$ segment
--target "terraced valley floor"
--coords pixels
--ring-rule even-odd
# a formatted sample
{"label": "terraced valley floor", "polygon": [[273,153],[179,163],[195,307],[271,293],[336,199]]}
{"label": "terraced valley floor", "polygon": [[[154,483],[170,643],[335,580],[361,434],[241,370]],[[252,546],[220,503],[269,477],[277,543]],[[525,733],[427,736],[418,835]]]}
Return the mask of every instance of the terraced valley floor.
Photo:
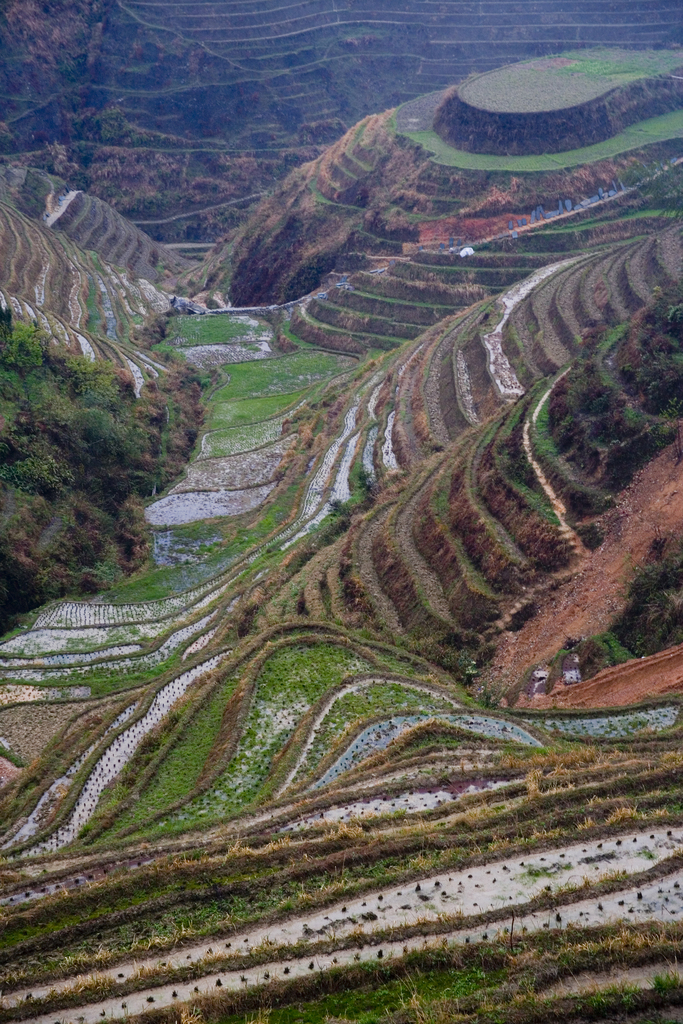
{"label": "terraced valley floor", "polygon": [[[134,414],[175,375],[202,398],[182,471],[147,489],[142,503],[152,548],[145,561],[81,598],[60,597],[24,613],[0,645],[0,1022],[200,1021],[425,1021],[676,1020],[683,1009],[677,958],[683,936],[681,549],[683,463],[676,449],[683,317],[681,224],[636,205],[625,187],[512,237],[492,238],[471,254],[425,242],[370,252],[357,269],[329,270],[309,293],[283,304],[183,314],[168,300],[186,262],[82,194],[47,193],[43,220],[19,211],[15,195],[26,183],[10,178],[0,205],[0,231],[13,268],[0,278],[1,303],[24,328],[37,321],[47,347],[76,366],[112,364]],[[162,449],[179,410],[180,385],[156,412]],[[2,477],[3,514],[12,516],[12,484]],[[62,524],[54,522],[42,545],[57,544]]]}

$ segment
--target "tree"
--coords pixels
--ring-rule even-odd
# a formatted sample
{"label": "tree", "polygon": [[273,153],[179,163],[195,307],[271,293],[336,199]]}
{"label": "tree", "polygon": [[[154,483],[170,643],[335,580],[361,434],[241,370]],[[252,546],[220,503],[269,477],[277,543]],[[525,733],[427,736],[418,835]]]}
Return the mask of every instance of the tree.
{"label": "tree", "polygon": [[43,361],[43,340],[37,328],[23,323],[18,323],[13,330],[6,331],[6,318],[0,328],[0,362],[3,366],[21,370],[28,370],[41,365]]}
{"label": "tree", "polygon": [[683,401],[679,398],[671,398],[663,413],[664,417],[676,426],[676,449],[677,461],[680,461],[683,456],[683,447],[681,435],[681,418],[683,415]]}
{"label": "tree", "polygon": [[0,309],[0,345],[2,345],[11,337],[12,331],[12,315],[11,310],[8,306],[6,309]]}
{"label": "tree", "polygon": [[638,184],[640,191],[653,207],[677,218],[683,218],[683,163],[679,163],[669,170],[648,173],[647,177]]}

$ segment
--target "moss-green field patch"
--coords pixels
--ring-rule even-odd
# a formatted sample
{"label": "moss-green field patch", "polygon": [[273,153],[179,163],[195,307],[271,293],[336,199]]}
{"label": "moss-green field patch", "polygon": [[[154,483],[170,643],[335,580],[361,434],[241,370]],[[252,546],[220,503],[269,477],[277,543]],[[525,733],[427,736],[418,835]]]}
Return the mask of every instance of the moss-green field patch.
{"label": "moss-green field patch", "polygon": [[[269,1024],[324,1024],[332,1019],[357,1021],[361,1024],[375,1024],[389,1015],[403,1010],[416,999],[428,1003],[435,1000],[464,998],[480,989],[498,984],[503,980],[505,971],[485,971],[477,966],[461,970],[439,970],[427,973],[416,971],[407,978],[390,980],[379,985],[375,983],[325,996],[318,1000],[274,1009],[269,1013]],[[245,1018],[241,1015],[224,1018],[220,1024],[244,1024]]]}
{"label": "moss-green field patch", "polygon": [[560,57],[539,58],[508,65],[471,78],[458,88],[458,94],[463,101],[477,108],[495,112],[540,112],[576,106],[596,98],[617,87],[644,77],[657,76],[672,70],[681,64],[680,55],[672,51],[626,51],[605,48],[564,53]]}
{"label": "moss-green field patch", "polygon": [[[215,402],[210,405],[209,418],[210,426],[231,427],[253,424],[259,424],[276,416],[284,410],[298,403],[306,392],[302,390],[287,394],[261,398],[243,399],[236,401],[224,401],[226,393],[223,389],[218,394]],[[252,442],[248,447],[254,447],[256,443]],[[231,454],[231,451],[219,454]]]}
{"label": "moss-green field patch", "polygon": [[449,145],[433,131],[402,133],[432,153],[434,162],[463,169],[478,170],[525,172],[529,173],[549,171],[577,166],[611,158],[625,152],[673,139],[683,138],[683,109],[639,122],[619,134],[603,142],[573,150],[558,153],[527,156],[507,156],[466,152]]}
{"label": "moss-green field patch", "polygon": [[273,334],[269,326],[249,317],[238,318],[228,315],[201,315],[197,316],[178,316],[170,321],[167,333],[170,339],[178,338],[183,342],[189,344],[219,344],[260,335],[261,332]]}
{"label": "moss-green field patch", "polygon": [[207,701],[194,718],[183,736],[164,760],[152,783],[143,793],[132,809],[117,821],[117,830],[133,825],[143,825],[149,817],[187,795],[197,783],[219,728],[226,703],[234,691],[237,681],[234,677],[227,680]]}
{"label": "moss-green field patch", "polygon": [[240,398],[257,398],[294,393],[335,374],[342,372],[355,364],[349,357],[338,356],[323,352],[297,352],[290,355],[268,360],[238,364],[230,369],[230,382],[218,391],[214,397],[215,404]]}

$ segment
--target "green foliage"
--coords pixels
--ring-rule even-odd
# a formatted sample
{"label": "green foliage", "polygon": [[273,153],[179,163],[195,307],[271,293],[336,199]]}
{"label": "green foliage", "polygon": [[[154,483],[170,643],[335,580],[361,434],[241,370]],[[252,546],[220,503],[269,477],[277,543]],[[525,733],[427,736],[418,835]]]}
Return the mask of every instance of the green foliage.
{"label": "green foliage", "polygon": [[653,989],[661,996],[665,996],[669,993],[678,989],[681,987],[681,976],[676,972],[666,972],[668,973],[655,975],[652,982]]}
{"label": "green foliage", "polygon": [[672,168],[663,172],[658,169],[652,171],[640,185],[640,190],[650,206],[663,211],[674,217],[683,218],[683,165],[677,164]]}
{"label": "green foliage", "polygon": [[251,337],[256,329],[244,319],[237,319],[229,315],[212,316],[180,315],[168,318],[166,335],[176,343],[192,345],[220,344]]}
{"label": "green foliage", "polygon": [[[505,970],[485,970],[479,965],[459,969],[413,970],[408,977],[379,981],[369,976],[367,984],[325,995],[315,1001],[295,1003],[289,1006],[277,1007],[269,1011],[268,1024],[324,1024],[331,1020],[356,1021],[360,1024],[374,1024],[391,1019],[392,1014],[405,1016],[407,1006],[411,1006],[411,1019],[428,1021],[439,1017],[432,1017],[432,1002],[444,1000],[457,1001],[486,988],[501,983],[505,976]],[[222,1024],[245,1024],[246,1017],[241,1015],[224,1018]]]}
{"label": "green foliage", "polygon": [[197,783],[217,734],[227,701],[234,691],[237,680],[231,678],[216,691],[198,712],[180,739],[164,760],[149,787],[145,790],[129,812],[117,820],[116,831],[131,825],[143,825],[150,816],[188,794]]}
{"label": "green foliage", "polygon": [[545,155],[523,156],[508,156],[473,153],[457,149],[446,142],[434,131],[401,132],[432,153],[435,163],[457,168],[495,172],[532,173],[575,167],[612,158],[626,152],[671,139],[679,138],[683,127],[683,110],[679,110],[639,122],[605,141],[573,150]]}
{"label": "green foliage", "polygon": [[[631,323],[611,332],[604,329],[585,332],[583,353],[566,376],[557,383],[549,400],[547,425],[557,449],[588,481],[618,490],[627,485],[636,471],[672,441],[674,432],[669,420],[683,398],[683,351],[677,335],[678,322],[667,317],[676,295],[665,296],[658,292],[651,304],[635,317]],[[620,373],[606,371],[603,358],[610,348],[615,348],[615,361]],[[584,512],[599,511],[599,508],[585,508]]]}
{"label": "green foliage", "polygon": [[229,384],[216,394],[215,401],[219,404],[223,401],[239,398],[261,398],[292,393],[339,373],[348,368],[352,364],[346,358],[326,353],[297,352],[280,358],[240,363],[231,367]]}
{"label": "green foliage", "polygon": [[604,668],[623,663],[632,659],[633,655],[620,642],[613,632],[606,633],[586,638],[579,643],[574,650],[579,659],[579,665],[582,678],[587,679],[595,675]]}
{"label": "green foliage", "polygon": [[[272,767],[273,760],[292,734],[306,710],[325,693],[342,682],[347,675],[373,672],[373,666],[350,650],[326,642],[282,648],[265,661],[256,683],[256,691],[238,748],[229,766],[212,789],[194,800],[170,818],[163,832],[186,830],[192,824],[204,824],[230,816],[255,802]],[[385,669],[396,672],[396,666],[388,662]]]}
{"label": "green foliage", "polygon": [[[221,391],[216,401],[212,402],[210,415],[211,419],[211,426],[230,428],[257,423],[270,419],[291,406],[301,399],[305,392],[301,391],[286,395],[278,395],[262,398],[241,399],[237,401],[225,401],[228,391]],[[225,451],[216,451],[215,454],[232,454],[230,448],[232,443],[237,437],[237,431],[233,431],[230,435],[221,431],[221,435],[224,439]],[[253,435],[253,430],[242,431],[242,436],[248,439]],[[244,450],[239,447],[234,450]],[[214,443],[218,444],[218,437]]]}
{"label": "green foliage", "polygon": [[683,543],[679,545],[660,561],[636,567],[629,587],[627,605],[612,630],[621,644],[638,656],[650,655],[662,649],[683,642]]}
{"label": "green foliage", "polygon": [[45,340],[35,327],[19,322],[11,332],[0,331],[0,367],[26,371],[41,365],[43,360]]}
{"label": "green foliage", "polygon": [[655,289],[652,302],[632,322],[627,343],[618,355],[619,366],[626,381],[637,390],[645,411],[671,419],[683,405],[683,286],[679,283],[677,287],[665,292],[660,289]]}
{"label": "green foliage", "polygon": [[[22,324],[13,325],[5,313],[0,324],[0,480],[13,495],[7,497],[10,513],[0,531],[0,629],[5,630],[13,615],[73,591],[97,592],[141,565],[148,553],[148,534],[141,503],[155,484],[163,486],[185,460],[196,438],[200,390],[191,373],[169,372],[136,401],[128,375],[103,362],[74,357],[47,343],[37,328]],[[173,410],[167,421],[166,406]]]}
{"label": "green foliage", "polygon": [[362,721],[373,721],[380,716],[425,714],[452,713],[452,705],[436,697],[431,697],[423,691],[412,690],[408,687],[386,681],[362,688],[337,700],[319,728],[298,778],[303,779],[309,771],[313,770],[337,742],[347,728],[352,725],[360,728]]}

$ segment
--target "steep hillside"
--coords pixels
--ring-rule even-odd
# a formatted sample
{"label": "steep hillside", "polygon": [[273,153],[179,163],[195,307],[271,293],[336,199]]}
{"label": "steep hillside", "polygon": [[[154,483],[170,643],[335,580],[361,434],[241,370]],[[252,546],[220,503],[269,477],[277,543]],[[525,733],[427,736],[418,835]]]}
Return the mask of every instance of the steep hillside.
{"label": "steep hillside", "polygon": [[[319,286],[327,272],[371,268],[367,257],[410,255],[415,262],[430,258],[417,250],[481,241],[509,234],[509,224],[517,228],[524,216],[526,228],[539,210],[558,211],[558,196],[571,197],[570,207],[582,197],[597,197],[642,161],[679,156],[679,139],[643,148],[636,142],[634,150],[611,159],[597,159],[567,170],[513,172],[450,167],[432,160],[428,151],[394,130],[394,115],[388,113],[365,119],[316,160],[293,172],[269,199],[264,200],[239,233],[233,246],[212,258],[209,280],[221,285],[231,274],[230,291],[234,304],[243,305],[290,301]],[[617,201],[637,203],[635,195]]]}
{"label": "steep hillside", "polygon": [[[556,1019],[621,1021],[677,1011],[682,987],[668,967],[681,939],[680,671],[682,561],[679,540],[660,528],[680,521],[676,421],[682,409],[682,224],[646,208],[638,191],[620,187],[616,162],[514,180],[445,170],[390,132],[387,115],[369,120],[317,162],[298,170],[277,203],[266,202],[238,246],[234,288],[293,303],[131,322],[128,339],[93,329],[93,345],[137,367],[139,380],[103,361],[76,360],[29,327],[28,299],[17,299],[24,319],[2,347],[6,492],[18,495],[14,532],[26,531],[38,583],[98,589],[96,600],[56,599],[25,615],[0,646],[1,1021],[135,1019],[190,1024],[271,1013],[275,1020],[450,1021],[529,1024]],[[61,236],[8,205],[8,223],[35,232],[16,264],[28,287],[33,246]],[[573,637],[563,634],[573,597],[600,604],[603,619]],[[79,273],[94,275],[98,262],[68,239]],[[648,561],[614,587],[631,549]],[[599,594],[598,564],[612,569],[609,603]],[[547,705],[572,691],[585,711]],[[198,385],[214,373],[199,423]],[[476,251],[463,257],[454,242],[478,235]],[[630,707],[593,708],[603,694]],[[25,492],[59,482],[59,496]],[[117,579],[126,550],[133,575]],[[103,289],[116,269],[100,261]],[[46,573],[41,552],[60,553]],[[644,692],[656,672],[662,693]]]}
{"label": "steep hillside", "polygon": [[81,0],[68,4],[55,0],[41,6],[27,0],[14,0],[3,7],[4,62],[0,71],[6,104],[1,139],[4,153],[22,155],[113,204],[122,213],[145,222],[159,239],[198,242],[214,239],[240,221],[242,204],[343,133],[346,127],[373,111],[394,106],[429,91],[445,89],[474,71],[485,71],[521,58],[556,53],[574,45],[630,47],[661,46],[681,41],[681,13],[676,4],[660,0],[643,7],[621,0],[607,10],[582,6],[570,14],[558,0],[522,4],[515,12],[498,0],[490,0],[476,17],[467,8],[410,0],[402,4],[311,0],[295,5],[274,6],[253,0],[246,11],[232,1],[198,6]]}
{"label": "steep hillside", "polygon": [[623,51],[587,50],[564,54],[554,58],[521,63],[468,79],[460,86],[450,91],[434,114],[434,129],[444,140],[465,151],[495,154],[548,154],[590,146],[606,141],[635,123],[680,109],[683,105],[683,91],[678,75],[679,54],[675,51],[648,51],[632,54]]}
{"label": "steep hillside", "polygon": [[[612,695],[636,706],[582,712],[500,706],[503,685],[509,702],[541,666],[520,661],[514,680],[484,674],[499,646],[512,645],[599,550],[603,523],[637,466],[677,473],[671,400],[680,396],[681,225],[652,215],[613,214],[608,202],[574,221],[543,224],[527,234],[509,262],[509,240],[498,240],[475,255],[470,273],[486,275],[498,295],[467,294],[449,275],[464,273],[458,253],[428,253],[352,275],[362,308],[329,303],[359,317],[388,320],[392,298],[405,318],[393,323],[419,323],[417,336],[368,355],[322,352],[308,343],[285,354],[273,353],[269,340],[295,343],[312,303],[259,316],[241,312],[182,318],[153,350],[201,358],[218,350],[230,376],[207,397],[206,424],[185,478],[146,508],[157,561],[95,602],[52,601],[0,646],[0,732],[8,766],[0,811],[4,857],[1,968],[5,1021],[82,1018],[87,1024],[122,1014],[140,1020],[222,1020],[259,1012],[266,1001],[276,1019],[617,1020],[662,1011],[674,1014],[681,990],[667,960],[681,941],[680,652],[653,656],[676,688],[657,700],[634,697],[640,679],[656,666],[631,657],[680,640],[681,549],[653,529],[651,567],[636,577],[608,635],[566,650],[561,636],[544,681],[570,692],[559,679],[573,650],[580,668],[629,660],[576,690],[606,682]],[[652,591],[667,592],[666,614],[653,618]],[[444,318],[428,324],[407,319],[449,305]]]}
{"label": "steep hillside", "polygon": [[[47,334],[20,321],[12,325],[11,307],[5,310],[0,337],[0,434],[2,505],[0,528],[0,622],[3,630],[16,621],[16,616],[65,593],[93,593],[140,567],[147,557],[148,540],[141,500],[178,473],[192,447],[201,418],[199,382],[175,367],[136,395],[136,384],[129,370],[70,354],[62,345],[52,343]],[[171,422],[167,416],[169,402],[175,411]]]}
{"label": "steep hillside", "polygon": [[178,474],[192,448],[201,418],[200,396],[203,380],[177,356],[162,355],[163,363],[142,351],[166,332],[160,313],[169,309],[169,298],[150,281],[186,269],[188,263],[141,233],[102,202],[69,190],[39,170],[11,167],[0,173],[0,306],[3,316],[0,403],[2,513],[0,517],[0,620],[4,629],[20,614],[64,593],[91,593],[136,570],[146,560],[149,542],[141,500]]}
{"label": "steep hillside", "polygon": [[[126,358],[134,357],[135,333],[147,315],[168,309],[169,297],[152,284],[163,276],[165,283],[192,265],[188,261],[148,238],[104,203],[82,193],[68,190],[63,182],[35,169],[12,166],[0,169],[0,233],[5,258],[0,268],[0,291],[3,295],[3,306],[11,307],[15,316],[37,322],[41,329],[60,343],[88,355],[103,354],[126,367]],[[126,357],[120,347],[130,340],[133,344]]]}
{"label": "steep hillside", "polygon": [[[299,166],[201,263],[154,241],[85,189],[75,162],[62,177],[13,163],[0,180],[0,472],[0,801],[0,1024],[119,1021],[140,1024],[646,1024],[680,1017],[683,892],[683,235],[679,111],[583,150],[520,157],[428,148],[441,89],[361,123]],[[315,69],[325,40],[325,85],[290,100],[325,104],[352,67],[357,99],[366,89],[365,36],[398,49],[430,53],[472,22],[482,36],[458,42],[462,61],[523,29],[520,8],[410,7],[379,9],[251,4],[145,5],[126,3],[44,10],[64,16],[63,58],[86,47],[88,80],[117,86],[104,110],[76,60],[70,93],[54,91],[64,136],[79,124],[87,144],[52,146],[51,159],[94,164],[117,131],[116,166],[150,167],[131,201],[158,215],[152,191],[166,175],[169,224],[185,182],[224,145],[206,132],[231,126],[237,152],[254,121],[238,121],[221,88],[258,77],[260,92],[243,94],[275,138],[254,135],[253,187],[295,123],[283,106],[261,109]],[[622,8],[559,11],[550,1],[534,5],[533,44],[579,18],[604,35]],[[629,15],[643,44],[669,13],[661,5]],[[31,56],[24,26],[11,44],[16,96],[26,98],[16,55]],[[37,46],[51,47],[40,11],[23,9]],[[332,117],[306,129],[306,145],[340,129]],[[116,80],[106,79],[122,45],[133,49]],[[65,68],[46,56],[45,79],[55,85]],[[180,135],[187,104],[195,103],[191,133]],[[107,179],[112,199],[123,202],[116,170]],[[212,99],[198,103],[197,75]]]}

